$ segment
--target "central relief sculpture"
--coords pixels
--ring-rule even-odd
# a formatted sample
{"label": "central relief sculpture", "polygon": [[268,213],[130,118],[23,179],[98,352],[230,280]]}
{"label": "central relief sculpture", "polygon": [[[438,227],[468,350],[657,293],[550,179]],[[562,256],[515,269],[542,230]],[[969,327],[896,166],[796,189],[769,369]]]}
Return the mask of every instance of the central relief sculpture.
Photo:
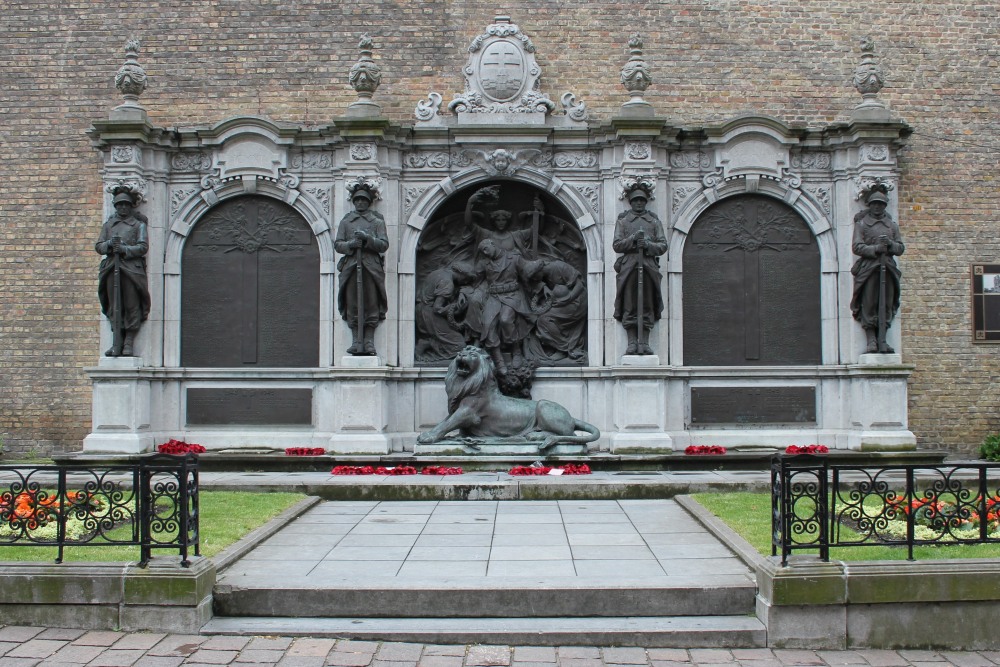
{"label": "central relief sculpture", "polygon": [[498,182],[461,191],[452,197],[426,227],[418,245],[415,316],[416,337],[415,362],[425,366],[445,365],[468,344],[483,348],[496,372],[500,387],[505,393],[521,395],[536,367],[587,365],[587,294],[585,282],[586,252],[582,236],[559,202],[529,185],[511,182]]}

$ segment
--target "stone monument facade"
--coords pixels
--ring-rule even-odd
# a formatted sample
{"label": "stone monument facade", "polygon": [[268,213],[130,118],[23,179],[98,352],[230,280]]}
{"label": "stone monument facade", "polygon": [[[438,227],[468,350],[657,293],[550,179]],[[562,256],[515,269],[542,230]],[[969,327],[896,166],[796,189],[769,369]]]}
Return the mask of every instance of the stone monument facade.
{"label": "stone monument facade", "polygon": [[[148,223],[150,316],[134,342],[134,357],[108,357],[88,371],[94,385],[94,421],[86,451],[147,451],[157,441],[180,436],[216,450],[316,446],[340,453],[425,452],[431,438],[417,438],[448,422],[447,366],[471,343],[483,350],[498,379],[530,376],[531,401],[556,403],[601,436],[575,445],[589,451],[672,451],[694,443],[768,449],[807,442],[842,449],[914,447],[907,425],[907,368],[900,363],[898,325],[888,326],[883,353],[869,355],[866,332],[852,314],[855,216],[868,204],[858,196],[873,182],[885,183],[886,213],[899,222],[897,152],[910,129],[876,101],[852,111],[852,120],[792,127],[763,115],[744,116],[698,126],[659,117],[643,95],[653,79],[640,36],[631,37],[621,77],[630,97],[614,115],[596,118],[572,90],[549,98],[533,41],[507,17],[499,17],[469,44],[463,88],[446,105],[444,92],[414,93],[414,123],[404,126],[385,119],[373,98],[383,74],[377,64],[377,35],[361,41],[362,58],[348,78],[359,96],[343,117],[309,125],[247,115],[177,128],[157,127],[133,99],[94,125],[89,135],[103,157],[107,215],[118,183],[142,193]],[[365,231],[362,281],[375,276],[358,319],[348,301],[357,217],[367,215],[377,233]],[[342,194],[357,183],[378,183],[375,207]],[[111,326],[104,324],[101,350],[112,345]]]}

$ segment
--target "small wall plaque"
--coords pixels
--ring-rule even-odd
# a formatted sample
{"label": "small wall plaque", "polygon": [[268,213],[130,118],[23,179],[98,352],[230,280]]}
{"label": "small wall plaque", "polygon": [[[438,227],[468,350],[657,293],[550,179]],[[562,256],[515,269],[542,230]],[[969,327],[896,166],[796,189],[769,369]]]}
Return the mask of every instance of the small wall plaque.
{"label": "small wall plaque", "polygon": [[312,389],[189,388],[186,393],[187,425],[312,425]]}
{"label": "small wall plaque", "polygon": [[810,386],[742,386],[738,387],[691,387],[691,427],[724,424],[816,424],[816,389]]}
{"label": "small wall plaque", "polygon": [[1000,343],[1000,264],[972,264],[972,302],[974,343]]}

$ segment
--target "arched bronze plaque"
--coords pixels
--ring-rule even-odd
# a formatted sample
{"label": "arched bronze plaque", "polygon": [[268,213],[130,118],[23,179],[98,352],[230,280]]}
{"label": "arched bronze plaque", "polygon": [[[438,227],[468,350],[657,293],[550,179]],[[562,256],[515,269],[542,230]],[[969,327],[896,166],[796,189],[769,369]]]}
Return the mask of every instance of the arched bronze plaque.
{"label": "arched bronze plaque", "polygon": [[692,226],[683,254],[684,365],[788,365],[821,363],[820,266],[819,249],[810,229],[799,215],[783,202],[763,195],[743,195],[721,201],[704,212]]}
{"label": "arched bronze plaque", "polygon": [[185,245],[182,262],[181,365],[197,367],[316,367],[319,362],[319,252],[313,233],[303,217],[285,203],[264,196],[246,196],[225,202],[210,210],[194,227]]}

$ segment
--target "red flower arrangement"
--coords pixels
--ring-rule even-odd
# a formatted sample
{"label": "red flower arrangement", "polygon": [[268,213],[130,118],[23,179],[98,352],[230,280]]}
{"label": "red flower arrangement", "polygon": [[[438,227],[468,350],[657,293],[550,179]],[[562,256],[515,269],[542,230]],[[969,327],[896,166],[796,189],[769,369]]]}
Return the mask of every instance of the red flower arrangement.
{"label": "red flower arrangement", "polygon": [[[26,526],[30,530],[35,530],[51,521],[56,519],[62,504],[55,493],[49,493],[32,490],[20,492],[15,496],[7,492],[0,496],[0,519],[13,525],[18,524]],[[70,505],[70,509],[81,507],[86,507],[92,511],[98,509],[103,506],[99,499],[93,497],[86,493],[70,491],[66,493],[66,499]]]}
{"label": "red flower arrangement", "polygon": [[723,455],[727,452],[726,448],[721,446],[697,445],[692,445],[685,448],[685,455]]}
{"label": "red flower arrangement", "polygon": [[826,454],[830,453],[828,446],[812,444],[805,446],[791,445],[786,448],[785,453],[790,455],[811,454],[809,455]]}
{"label": "red flower arrangement", "polygon": [[385,467],[381,466],[377,467],[369,466],[353,466],[341,465],[333,468],[330,474],[337,475],[414,475],[418,473],[415,468],[411,466],[407,466]]}
{"label": "red flower arrangement", "polygon": [[461,475],[465,471],[460,467],[434,466],[424,466],[421,471],[421,475]]}
{"label": "red flower arrangement", "polygon": [[326,450],[322,448],[291,447],[284,450],[286,456],[320,456],[325,454]]}
{"label": "red flower arrangement", "polygon": [[160,453],[172,455],[183,455],[189,453],[196,454],[205,453],[207,449],[203,446],[198,444],[188,443],[176,439],[172,439],[167,442],[159,445],[156,450]]}
{"label": "red flower arrangement", "polygon": [[550,475],[554,470],[562,471],[554,474],[569,475],[584,475],[591,474],[591,468],[586,464],[568,464],[560,467],[538,466],[515,466],[507,473],[513,476],[533,476]]}

